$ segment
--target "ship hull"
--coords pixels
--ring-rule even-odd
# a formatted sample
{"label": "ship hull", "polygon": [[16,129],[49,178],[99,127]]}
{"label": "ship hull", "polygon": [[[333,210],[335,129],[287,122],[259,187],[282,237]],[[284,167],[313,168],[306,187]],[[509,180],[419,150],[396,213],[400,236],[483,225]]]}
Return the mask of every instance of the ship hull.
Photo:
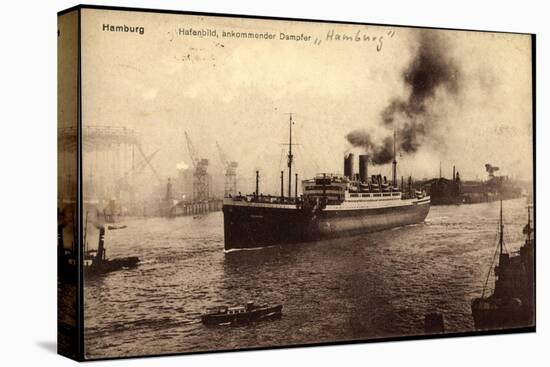
{"label": "ship hull", "polygon": [[282,305],[275,305],[271,306],[259,307],[245,312],[239,313],[206,314],[200,317],[204,325],[218,325],[229,324],[233,325],[238,324],[243,324],[260,321],[270,320],[274,320],[282,317]]}
{"label": "ship hull", "polygon": [[342,209],[329,207],[320,211],[315,211],[297,208],[291,205],[257,205],[245,203],[239,205],[231,204],[224,204],[223,208],[224,218],[224,242],[226,251],[254,248],[277,245],[283,245],[378,231],[423,222],[429,211],[430,203],[429,198],[422,200],[412,200],[400,202],[399,205],[383,207]]}
{"label": "ship hull", "polygon": [[529,305],[522,304],[521,300],[512,298],[498,299],[493,296],[485,299],[478,298],[473,301],[471,306],[474,323],[476,329],[491,329],[508,328],[529,326],[532,321],[529,310]]}

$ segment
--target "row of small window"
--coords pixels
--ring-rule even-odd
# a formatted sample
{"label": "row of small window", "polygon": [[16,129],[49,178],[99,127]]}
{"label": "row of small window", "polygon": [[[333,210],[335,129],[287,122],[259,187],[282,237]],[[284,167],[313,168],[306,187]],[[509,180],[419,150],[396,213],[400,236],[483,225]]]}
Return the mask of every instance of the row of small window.
{"label": "row of small window", "polygon": [[322,186],[317,185],[313,186],[306,186],[305,189],[307,191],[315,190],[336,191],[343,191],[343,187],[337,186]]}
{"label": "row of small window", "polygon": [[385,193],[363,194],[350,194],[350,197],[382,197],[395,196],[399,196],[399,193],[395,192],[397,193]]}

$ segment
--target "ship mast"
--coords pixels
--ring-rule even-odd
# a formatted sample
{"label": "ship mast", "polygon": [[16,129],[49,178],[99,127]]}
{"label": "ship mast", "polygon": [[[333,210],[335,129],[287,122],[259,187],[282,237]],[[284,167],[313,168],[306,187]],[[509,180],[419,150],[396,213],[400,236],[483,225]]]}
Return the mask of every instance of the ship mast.
{"label": "ship mast", "polygon": [[289,200],[292,196],[291,190],[292,186],[292,164],[293,160],[292,147],[292,113],[290,113],[289,122],[289,144],[288,161],[289,178],[288,183],[288,194]]}
{"label": "ship mast", "polygon": [[531,241],[531,227],[530,210],[530,206],[527,206],[528,212],[528,221],[527,228],[528,233],[527,235],[529,244]]}
{"label": "ship mast", "polygon": [[392,189],[397,186],[397,173],[396,168],[397,164],[396,157],[396,132],[394,128],[393,137],[393,153],[392,172]]}
{"label": "ship mast", "polygon": [[502,215],[502,198],[500,201],[500,224],[499,243],[499,247],[500,255],[502,255],[503,251],[503,228],[504,230]]}
{"label": "ship mast", "polygon": [[[502,209],[502,199],[500,199],[500,209],[499,230],[499,242],[498,246],[499,250],[499,264],[502,264],[503,246],[503,230]],[[486,278],[483,289],[481,297],[481,299],[484,299],[485,290],[486,290],[489,278],[491,274],[492,268],[493,263],[492,264],[489,271]],[[494,263],[494,258],[493,256],[493,261]]]}
{"label": "ship mast", "polygon": [[84,236],[84,252],[87,253],[88,251],[87,233],[88,221],[88,211],[86,211],[85,218]]}

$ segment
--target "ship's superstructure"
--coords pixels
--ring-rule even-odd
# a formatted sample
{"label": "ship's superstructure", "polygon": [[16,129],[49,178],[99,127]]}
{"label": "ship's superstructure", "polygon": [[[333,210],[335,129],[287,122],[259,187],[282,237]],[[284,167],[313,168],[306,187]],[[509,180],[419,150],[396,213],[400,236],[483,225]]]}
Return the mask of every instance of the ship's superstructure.
{"label": "ship's superstructure", "polygon": [[502,200],[501,202],[499,228],[498,257],[498,264],[494,268],[495,281],[493,294],[485,296],[485,286],[481,296],[472,301],[471,308],[476,329],[489,329],[515,327],[524,327],[533,326],[535,319],[535,302],[534,239],[534,229],[532,225],[530,213],[533,207],[528,207],[528,220],[523,229],[525,240],[519,251],[511,256],[504,248],[504,226],[502,218]]}
{"label": "ship's superstructure", "polygon": [[409,180],[409,192],[398,189],[396,179],[397,162],[394,157],[392,168],[392,181],[388,182],[385,176],[377,175],[368,176],[368,155],[359,155],[359,174],[354,173],[354,154],[347,155],[344,160],[344,175],[323,173],[301,182],[302,195],[297,196],[298,178],[296,174],[294,195],[292,195],[292,180],[291,169],[293,157],[292,150],[292,114],[290,120],[290,140],[288,156],[288,196],[284,194],[284,176],[281,170],[281,195],[259,195],[259,172],[256,172],[256,191],[250,195],[229,196],[224,199],[223,211],[224,215],[224,239],[226,251],[296,243],[346,235],[371,232],[423,222],[429,212],[430,198],[425,192],[413,191]]}

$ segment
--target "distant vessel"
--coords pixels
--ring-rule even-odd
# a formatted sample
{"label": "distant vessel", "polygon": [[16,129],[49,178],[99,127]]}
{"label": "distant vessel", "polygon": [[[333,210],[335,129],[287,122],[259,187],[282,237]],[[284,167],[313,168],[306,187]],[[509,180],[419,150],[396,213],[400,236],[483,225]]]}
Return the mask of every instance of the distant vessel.
{"label": "distant vessel", "polygon": [[520,198],[522,195],[522,189],[518,182],[511,179],[507,176],[498,176],[494,173],[501,169],[488,163],[484,165],[489,178],[485,181],[463,181],[460,189],[462,198],[464,203],[469,204],[483,202],[488,202],[500,200],[506,200]]}
{"label": "distant vessel", "polygon": [[282,305],[278,304],[268,305],[257,305],[250,301],[244,306],[237,306],[233,307],[223,306],[208,308],[205,314],[201,315],[201,319],[204,324],[209,325],[238,324],[274,319],[282,317]]}
{"label": "distant vessel", "polygon": [[459,172],[455,170],[455,166],[453,166],[453,173],[452,180],[442,177],[440,168],[440,174],[439,178],[431,179],[422,183],[422,187],[426,188],[431,198],[431,205],[448,205],[471,204],[501,200],[515,199],[522,196],[522,189],[518,182],[511,179],[507,176],[498,176],[494,174],[500,168],[486,163],[485,168],[489,175],[487,181],[462,181]]}
{"label": "distant vessel", "polygon": [[458,173],[453,165],[453,172],[452,179],[447,179],[441,176],[441,166],[439,178],[432,179],[424,183],[423,186],[426,187],[431,199],[431,205],[456,205],[464,203],[464,198],[462,194],[462,184],[459,171]]}
{"label": "distant vessel", "polygon": [[501,200],[498,249],[499,253],[499,263],[494,269],[496,280],[493,294],[488,297],[484,297],[485,287],[480,298],[473,299],[471,306],[472,314],[476,329],[489,329],[511,327],[525,327],[533,325],[534,317],[534,240],[530,217],[530,207],[528,207],[528,221],[523,230],[525,237],[525,243],[520,249],[518,254],[511,256],[504,251],[502,212],[502,202]]}
{"label": "distant vessel", "polygon": [[374,175],[368,180],[368,155],[359,155],[359,174],[354,173],[354,157],[351,153],[344,159],[344,175],[322,173],[313,178],[302,181],[302,195],[298,196],[298,178],[296,174],[294,196],[292,196],[292,115],[290,115],[288,163],[288,196],[284,195],[283,173],[281,170],[281,196],[259,195],[259,173],[256,171],[256,191],[251,195],[241,195],[225,198],[223,207],[224,221],[224,239],[226,251],[302,242],[344,235],[370,232],[423,222],[428,214],[430,206],[430,197],[423,191],[413,191],[410,177],[408,193],[403,193],[403,183],[400,191],[397,187],[395,149],[392,167],[392,179],[391,183],[380,175]]}

